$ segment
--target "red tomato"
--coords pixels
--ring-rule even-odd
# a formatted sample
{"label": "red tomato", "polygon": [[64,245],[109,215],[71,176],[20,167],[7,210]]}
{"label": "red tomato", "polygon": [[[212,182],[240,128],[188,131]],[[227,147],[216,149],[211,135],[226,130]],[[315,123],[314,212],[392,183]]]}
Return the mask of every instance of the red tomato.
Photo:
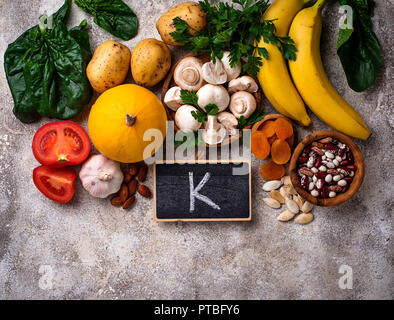
{"label": "red tomato", "polygon": [[34,137],[32,147],[35,158],[43,165],[54,168],[58,168],[77,165],[85,161],[89,154],[91,145],[89,137],[83,127],[76,123],[71,121],[60,121],[45,125],[38,130]]}
{"label": "red tomato", "polygon": [[76,175],[74,171],[70,168],[62,168],[58,169],[41,166],[33,170],[33,179],[34,183],[41,193],[42,193],[48,198],[56,202],[61,203],[66,203],[70,201],[73,197],[75,192],[75,183]]}

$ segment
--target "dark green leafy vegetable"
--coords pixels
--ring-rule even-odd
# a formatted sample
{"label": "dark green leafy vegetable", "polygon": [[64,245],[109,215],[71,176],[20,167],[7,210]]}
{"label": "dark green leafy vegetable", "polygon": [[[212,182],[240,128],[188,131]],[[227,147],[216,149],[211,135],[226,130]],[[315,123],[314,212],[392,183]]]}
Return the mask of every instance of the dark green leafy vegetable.
{"label": "dark green leafy vegetable", "polygon": [[[36,26],[26,31],[13,43],[8,46],[4,58],[4,65],[7,78],[14,101],[14,115],[24,123],[30,123],[38,120],[40,116],[45,116],[65,120],[75,117],[90,101],[92,94],[92,90],[85,72],[87,64],[91,57],[88,33],[83,29],[87,26],[84,20],[79,26],[68,31],[64,23],[67,18],[71,2],[66,0],[64,5],[48,20],[53,22],[47,26]],[[47,28],[52,24],[53,29]]]}
{"label": "dark green leafy vegetable", "polygon": [[339,0],[340,5],[348,5],[352,7],[353,11],[353,29],[340,28],[338,40],[337,51],[339,57],[346,75],[349,86],[356,92],[361,92],[366,90],[374,84],[382,66],[381,50],[379,42],[375,34],[372,29],[372,23],[371,19],[374,13],[375,0]]}
{"label": "dark green leafy vegetable", "polygon": [[121,0],[75,0],[75,3],[86,12],[94,16],[94,22],[99,26],[115,36],[127,41],[134,37],[138,31],[138,19],[134,12]]}
{"label": "dark green leafy vegetable", "polygon": [[[184,45],[194,53],[206,53],[210,54],[213,61],[223,58],[223,50],[230,50],[230,62],[232,67],[240,62],[242,58],[246,58],[247,62],[243,67],[244,71],[256,76],[260,68],[263,64],[263,58],[268,59],[269,55],[265,48],[260,48],[255,46],[255,41],[259,42],[262,38],[267,43],[271,43],[276,45],[286,59],[296,60],[296,48],[292,39],[288,37],[279,37],[275,35],[275,26],[272,20],[260,20],[263,14],[269,6],[268,1],[262,0],[232,0],[233,3],[241,5],[241,9],[236,9],[234,6],[227,3],[204,0],[199,2],[207,16],[208,24],[207,28],[199,32],[194,37],[189,31],[190,26],[183,20],[179,18],[174,18],[174,25],[177,31],[170,34],[179,45]],[[255,56],[256,51],[260,56]]]}

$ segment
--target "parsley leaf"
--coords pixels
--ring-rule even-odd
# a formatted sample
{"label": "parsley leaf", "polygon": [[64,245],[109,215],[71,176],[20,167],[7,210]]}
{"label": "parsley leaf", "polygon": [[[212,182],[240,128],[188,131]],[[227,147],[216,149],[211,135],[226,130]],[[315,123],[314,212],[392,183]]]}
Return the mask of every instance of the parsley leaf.
{"label": "parsley leaf", "polygon": [[192,111],[191,113],[194,118],[199,122],[203,124],[205,123],[207,119],[207,115],[202,111],[198,109],[197,111]]}
{"label": "parsley leaf", "polygon": [[219,112],[219,107],[215,104],[207,104],[209,105],[205,106],[205,109],[207,113],[207,115],[213,115],[213,116],[218,114]]}
{"label": "parsley leaf", "polygon": [[180,96],[184,104],[192,105],[197,107],[198,105],[198,97],[196,93],[197,92],[194,92],[186,90],[181,90]]}
{"label": "parsley leaf", "polygon": [[264,116],[262,111],[258,110],[257,109],[247,121],[244,116],[241,116],[240,120],[239,118],[239,124],[238,126],[240,130],[244,129],[246,127],[251,126],[260,121],[264,119],[265,116]]}

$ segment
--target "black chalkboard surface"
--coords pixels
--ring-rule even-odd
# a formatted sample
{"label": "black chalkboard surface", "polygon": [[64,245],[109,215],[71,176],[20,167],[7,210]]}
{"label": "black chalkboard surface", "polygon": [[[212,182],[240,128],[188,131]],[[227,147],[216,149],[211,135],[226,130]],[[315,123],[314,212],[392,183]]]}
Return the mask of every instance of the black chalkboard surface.
{"label": "black chalkboard surface", "polygon": [[252,220],[251,207],[251,163],[247,161],[240,163],[215,163],[207,161],[199,161],[195,163],[187,163],[172,162],[156,163],[154,167],[154,186],[155,220],[167,222],[180,221],[248,221]]}

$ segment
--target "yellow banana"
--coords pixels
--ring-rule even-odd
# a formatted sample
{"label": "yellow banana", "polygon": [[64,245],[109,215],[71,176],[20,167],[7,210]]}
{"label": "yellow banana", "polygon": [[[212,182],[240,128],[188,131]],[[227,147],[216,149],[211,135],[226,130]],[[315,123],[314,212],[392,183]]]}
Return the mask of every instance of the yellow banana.
{"label": "yellow banana", "polygon": [[[258,74],[258,78],[265,95],[278,112],[297,121],[304,126],[309,126],[311,121],[306,111],[305,105],[291,79],[286,62],[281,53],[275,45],[264,43],[263,38],[257,46],[267,49],[269,55],[269,59],[263,61],[263,65]],[[276,0],[267,10],[262,18],[265,20],[271,20],[278,19],[274,22],[276,29],[276,35],[283,37],[287,36],[292,21],[295,16],[304,6],[309,0]]]}
{"label": "yellow banana", "polygon": [[289,68],[295,84],[298,90],[305,102],[314,113],[327,124],[333,128],[355,138],[359,138],[364,140],[368,139],[371,133],[362,118],[338,93],[332,85],[326,74],[322,63],[320,51],[320,42],[322,27],[322,18],[321,11],[326,0],[318,0],[314,6],[304,9],[298,13],[293,22],[290,29],[289,35],[295,42],[298,50],[297,57],[297,61],[289,61]]}

